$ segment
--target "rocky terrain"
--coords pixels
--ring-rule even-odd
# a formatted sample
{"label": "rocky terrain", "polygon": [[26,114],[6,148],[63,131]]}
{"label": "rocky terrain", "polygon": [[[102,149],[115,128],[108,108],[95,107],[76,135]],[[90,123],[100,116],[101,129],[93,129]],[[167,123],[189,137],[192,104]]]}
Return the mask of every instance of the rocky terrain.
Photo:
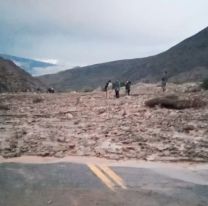
{"label": "rocky terrain", "polygon": [[96,91],[89,93],[75,93],[77,92],[49,94],[39,93],[0,94],[0,155],[7,158],[24,155],[32,155],[62,157],[70,155],[79,156],[90,156],[103,157],[116,160],[123,159],[139,159],[155,161],[208,161],[208,105],[197,108],[189,108],[180,110],[163,108],[159,106],[151,108],[145,106],[145,101],[157,97],[162,97],[165,95],[177,95],[183,98],[188,99],[192,98],[208,103],[208,91],[200,91],[196,84],[187,84],[179,85],[169,84],[166,94],[161,93],[161,88],[153,84],[138,84],[133,87],[131,96],[125,96],[123,91],[120,99],[115,99],[112,94],[110,99],[105,99],[105,93],[100,91]]}

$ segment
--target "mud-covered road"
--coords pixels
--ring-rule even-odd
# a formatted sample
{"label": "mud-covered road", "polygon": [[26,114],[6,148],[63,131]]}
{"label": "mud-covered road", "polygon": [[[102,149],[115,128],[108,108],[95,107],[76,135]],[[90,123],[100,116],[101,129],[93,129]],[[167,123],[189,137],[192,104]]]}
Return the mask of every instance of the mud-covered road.
{"label": "mud-covered road", "polygon": [[166,94],[162,94],[161,89],[155,85],[150,85],[140,84],[133,87],[131,96],[126,96],[122,94],[120,99],[115,99],[112,94],[110,99],[105,99],[105,93],[98,91],[87,93],[64,93],[46,94],[38,93],[0,94],[0,155],[7,158],[24,155],[32,155],[61,157],[74,155],[79,156],[88,156],[103,157],[109,159],[129,159],[181,161],[208,161],[208,106],[195,109],[191,108],[182,110],[176,110],[157,107],[153,108],[145,107],[144,102],[154,97],[161,96],[168,94],[174,94],[188,98],[192,97],[207,101],[208,95],[207,91],[195,91],[190,89],[191,85],[169,85]]}

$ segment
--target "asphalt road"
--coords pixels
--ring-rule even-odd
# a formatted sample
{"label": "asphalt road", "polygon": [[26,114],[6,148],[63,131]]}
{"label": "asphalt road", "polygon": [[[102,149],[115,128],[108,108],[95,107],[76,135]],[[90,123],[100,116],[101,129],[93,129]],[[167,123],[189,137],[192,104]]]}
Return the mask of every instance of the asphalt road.
{"label": "asphalt road", "polygon": [[0,166],[0,206],[45,206],[49,205],[56,206],[208,206],[208,170],[192,171],[179,171],[167,169],[162,169],[119,167],[112,167],[101,165],[90,164],[90,165],[66,163],[42,164],[1,163]]}

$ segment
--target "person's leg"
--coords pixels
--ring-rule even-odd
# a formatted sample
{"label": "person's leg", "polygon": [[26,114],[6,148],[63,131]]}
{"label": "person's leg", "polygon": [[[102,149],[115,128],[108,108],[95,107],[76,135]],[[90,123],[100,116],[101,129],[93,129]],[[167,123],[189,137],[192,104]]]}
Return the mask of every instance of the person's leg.
{"label": "person's leg", "polygon": [[164,93],[166,90],[166,86],[164,86],[163,91]]}
{"label": "person's leg", "polygon": [[119,92],[120,91],[116,90],[116,98],[119,98]]}
{"label": "person's leg", "polygon": [[109,90],[108,98],[110,99],[112,96],[113,91],[111,90]]}
{"label": "person's leg", "polygon": [[164,88],[164,83],[162,82],[161,88],[162,86],[162,88],[163,93],[165,89]]}
{"label": "person's leg", "polygon": [[167,91],[166,90],[166,83],[164,83],[163,88],[163,92]]}

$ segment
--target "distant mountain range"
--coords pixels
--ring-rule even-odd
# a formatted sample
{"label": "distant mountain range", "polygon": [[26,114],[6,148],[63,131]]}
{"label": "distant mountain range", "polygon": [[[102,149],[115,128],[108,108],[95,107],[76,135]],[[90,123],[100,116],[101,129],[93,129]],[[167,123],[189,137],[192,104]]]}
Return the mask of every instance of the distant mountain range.
{"label": "distant mountain range", "polygon": [[134,83],[139,82],[155,82],[159,81],[164,70],[168,71],[169,80],[177,82],[194,81],[202,80],[203,78],[208,77],[208,27],[195,35],[185,40],[163,53],[153,56],[145,58],[130,59],[92,65],[64,71],[55,74],[45,75],[37,78],[41,80],[41,81],[54,88],[61,91],[74,90],[81,90],[85,88],[96,88],[104,85],[107,80],[110,80],[114,81],[118,79],[122,81],[130,80]]}
{"label": "distant mountain range", "polygon": [[37,79],[33,77],[28,73],[19,67],[11,61],[10,60],[6,60],[0,57],[0,93],[3,92],[14,92],[31,91],[35,91],[38,89],[36,88],[44,89],[46,89],[45,88],[44,84]]}
{"label": "distant mountain range", "polygon": [[13,61],[14,63],[32,75],[37,75],[36,72],[35,68],[41,68],[43,69],[47,67],[56,66],[55,64],[47,63],[48,62],[39,61],[31,59],[19,57],[14,56],[5,54],[0,54],[0,57],[4,58],[4,59]]}

